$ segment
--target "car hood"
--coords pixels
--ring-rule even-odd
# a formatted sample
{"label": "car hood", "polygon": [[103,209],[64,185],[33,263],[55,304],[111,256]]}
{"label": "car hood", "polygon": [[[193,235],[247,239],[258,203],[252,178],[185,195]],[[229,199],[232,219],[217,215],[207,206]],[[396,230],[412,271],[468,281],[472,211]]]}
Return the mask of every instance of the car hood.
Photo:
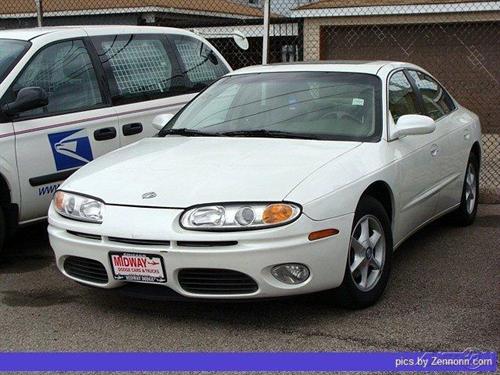
{"label": "car hood", "polygon": [[[287,139],[215,137],[190,137],[168,136],[164,138],[148,138],[99,158],[78,171],[63,184],[62,189],[85,194],[99,198],[109,204],[181,208],[204,203],[250,201],[281,201],[295,187],[308,176],[323,165],[359,146],[359,142],[345,142]],[[144,199],[143,194],[154,192],[155,198]]]}

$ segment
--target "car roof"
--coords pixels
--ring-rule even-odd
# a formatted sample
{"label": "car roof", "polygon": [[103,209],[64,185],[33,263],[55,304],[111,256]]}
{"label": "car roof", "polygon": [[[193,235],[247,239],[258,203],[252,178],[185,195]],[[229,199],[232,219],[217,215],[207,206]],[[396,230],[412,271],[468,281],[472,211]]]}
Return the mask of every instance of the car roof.
{"label": "car roof", "polygon": [[236,70],[228,75],[251,74],[278,72],[340,72],[361,73],[372,74],[376,75],[383,68],[388,67],[392,69],[404,67],[415,67],[415,65],[403,62],[389,61],[371,61],[339,60],[337,61],[323,61],[315,62],[293,63],[284,63],[252,66]]}
{"label": "car roof", "polygon": [[97,25],[93,26],[68,26],[50,27],[30,28],[24,29],[2,30],[0,32],[0,39],[12,39],[28,41],[46,34],[60,34],[63,39],[66,33],[69,29],[74,30],[80,30],[86,33],[90,36],[98,34],[102,35],[104,31],[110,34],[150,33],[168,33],[175,34],[194,35],[189,31],[176,28],[163,27],[145,26],[117,25]]}
{"label": "car roof", "polygon": [[23,29],[1,30],[0,33],[0,39],[9,39],[22,40],[27,41],[44,34],[46,33],[41,31],[43,30],[41,29],[36,29],[32,28],[34,29]]}

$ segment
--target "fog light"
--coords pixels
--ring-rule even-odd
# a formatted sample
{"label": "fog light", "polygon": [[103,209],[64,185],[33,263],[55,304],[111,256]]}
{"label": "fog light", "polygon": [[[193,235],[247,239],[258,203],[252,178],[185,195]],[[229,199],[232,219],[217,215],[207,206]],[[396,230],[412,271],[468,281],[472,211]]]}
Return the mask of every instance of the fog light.
{"label": "fog light", "polygon": [[310,272],[308,268],[304,265],[300,264],[283,264],[274,267],[271,271],[272,275],[278,280],[284,283],[293,285],[302,283],[306,281],[310,276]]}

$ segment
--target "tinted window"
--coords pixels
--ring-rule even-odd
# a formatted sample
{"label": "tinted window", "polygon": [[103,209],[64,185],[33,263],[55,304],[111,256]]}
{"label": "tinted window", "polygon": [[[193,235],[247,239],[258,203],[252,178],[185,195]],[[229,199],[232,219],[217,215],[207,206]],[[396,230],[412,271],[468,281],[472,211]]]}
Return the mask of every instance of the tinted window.
{"label": "tinted window", "polygon": [[395,122],[403,115],[412,114],[418,114],[418,110],[416,96],[410,83],[403,72],[402,70],[392,75],[389,82],[389,108]]}
{"label": "tinted window", "polygon": [[184,74],[187,78],[192,89],[200,89],[205,87],[229,72],[226,66],[207,45],[201,41],[191,37],[175,35],[172,38],[174,45],[182,61],[184,69]]}
{"label": "tinted window", "polygon": [[415,71],[408,71],[414,81],[422,96],[424,106],[426,114],[436,120],[449,113],[454,109],[454,104],[448,93],[433,79],[427,75],[423,73]]}
{"label": "tinted window", "polygon": [[10,70],[13,63],[30,47],[30,43],[22,41],[12,40],[0,39],[0,83]]}
{"label": "tinted window", "polygon": [[128,35],[126,36],[111,36],[95,39],[94,43],[98,51],[101,61],[104,65],[110,79],[112,95],[118,103],[148,100],[172,95],[174,84],[174,70],[172,62],[161,36],[151,35]]}
{"label": "tinted window", "polygon": [[305,138],[368,141],[376,141],[380,139],[381,129],[381,86],[379,78],[369,74],[309,72],[292,72],[288,73],[266,73],[230,76],[222,79],[212,85],[192,102],[169,124],[169,128],[178,129],[191,129],[211,134],[222,135],[233,132],[261,132],[282,132],[276,136],[296,136]]}
{"label": "tinted window", "polygon": [[47,92],[49,99],[49,104],[43,108],[39,108],[21,113],[20,117],[43,115],[90,109],[101,106],[103,101],[94,69],[87,51],[81,40],[72,40],[50,45],[37,54],[34,59],[30,62],[15,82],[9,95],[10,100],[14,100],[19,90],[25,87],[41,87]]}

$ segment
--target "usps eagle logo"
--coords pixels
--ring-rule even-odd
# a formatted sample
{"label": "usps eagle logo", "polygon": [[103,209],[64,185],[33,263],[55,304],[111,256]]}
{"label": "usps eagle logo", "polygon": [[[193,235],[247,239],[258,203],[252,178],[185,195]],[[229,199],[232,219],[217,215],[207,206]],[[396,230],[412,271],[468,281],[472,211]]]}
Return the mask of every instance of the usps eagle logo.
{"label": "usps eagle logo", "polygon": [[51,134],[48,135],[49,140],[54,158],[57,171],[80,167],[93,160],[91,144],[85,129],[78,129],[75,130]]}

